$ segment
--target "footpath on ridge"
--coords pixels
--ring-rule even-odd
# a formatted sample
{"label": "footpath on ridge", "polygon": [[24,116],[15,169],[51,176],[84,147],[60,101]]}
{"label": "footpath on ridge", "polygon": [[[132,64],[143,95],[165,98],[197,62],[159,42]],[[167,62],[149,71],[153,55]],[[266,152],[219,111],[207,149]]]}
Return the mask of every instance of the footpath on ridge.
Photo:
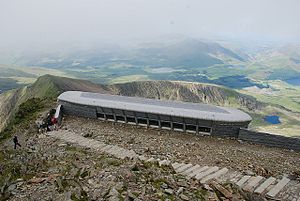
{"label": "footpath on ridge", "polygon": [[177,161],[162,160],[158,158],[150,157],[150,158],[143,155],[139,155],[132,150],[125,149],[119,146],[106,144],[97,140],[87,138],[67,130],[59,130],[46,133],[50,136],[82,147],[90,148],[100,152],[106,153],[120,159],[124,159],[126,158],[134,160],[140,160],[150,162],[157,162],[161,165],[168,165],[172,166],[176,173],[186,176],[188,178],[193,178],[200,181],[203,184],[208,184],[215,181],[221,183],[225,183],[229,182],[233,183],[245,191],[259,194],[268,198],[278,200],[300,201],[300,185],[299,181],[289,179],[286,175],[276,178],[271,176],[267,178],[260,176],[243,174],[243,173],[225,167],[211,166],[207,166],[204,164],[198,164],[184,163]]}

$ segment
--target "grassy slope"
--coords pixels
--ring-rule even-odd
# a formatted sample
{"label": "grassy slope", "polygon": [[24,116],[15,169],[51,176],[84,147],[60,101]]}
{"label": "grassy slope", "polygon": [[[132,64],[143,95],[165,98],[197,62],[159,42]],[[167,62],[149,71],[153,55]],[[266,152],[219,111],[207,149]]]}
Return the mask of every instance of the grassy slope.
{"label": "grassy slope", "polygon": [[88,81],[71,79],[72,78],[65,78],[49,75],[38,77],[37,81],[33,84],[16,90],[12,90],[0,95],[0,131],[4,129],[13,118],[21,104],[32,98],[36,98],[41,99],[41,101],[47,100],[49,104],[56,101],[57,96],[61,93],[65,91],[72,90],[76,90],[103,93],[107,91],[100,85],[95,84]]}

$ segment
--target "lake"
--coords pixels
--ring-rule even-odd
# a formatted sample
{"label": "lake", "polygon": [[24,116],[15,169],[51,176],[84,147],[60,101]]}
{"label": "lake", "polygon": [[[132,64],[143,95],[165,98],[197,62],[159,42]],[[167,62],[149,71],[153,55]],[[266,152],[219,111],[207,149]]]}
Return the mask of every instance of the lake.
{"label": "lake", "polygon": [[285,80],[287,83],[292,84],[290,85],[300,86],[300,77],[298,78],[293,78]]}
{"label": "lake", "polygon": [[279,119],[279,116],[275,115],[270,115],[272,116],[265,116],[264,120],[269,123],[272,124],[280,124],[281,123]]}

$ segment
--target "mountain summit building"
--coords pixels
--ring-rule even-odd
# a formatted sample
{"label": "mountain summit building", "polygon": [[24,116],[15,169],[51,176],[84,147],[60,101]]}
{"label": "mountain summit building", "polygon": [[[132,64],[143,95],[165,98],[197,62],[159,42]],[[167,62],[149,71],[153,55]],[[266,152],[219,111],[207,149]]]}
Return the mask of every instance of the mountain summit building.
{"label": "mountain summit building", "polygon": [[58,98],[59,104],[61,104],[63,114],[92,118],[97,118],[103,120],[132,124],[148,127],[165,129],[185,132],[205,134],[220,136],[224,136],[237,137],[239,132],[240,128],[247,128],[252,119],[248,114],[237,109],[216,106],[205,104],[174,101],[170,101],[131,97],[75,91],[68,91],[61,94]]}

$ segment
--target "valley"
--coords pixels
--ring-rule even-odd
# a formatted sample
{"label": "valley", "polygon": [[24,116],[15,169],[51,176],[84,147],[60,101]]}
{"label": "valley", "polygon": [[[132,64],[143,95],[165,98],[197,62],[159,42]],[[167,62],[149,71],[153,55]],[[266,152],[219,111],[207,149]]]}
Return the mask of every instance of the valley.
{"label": "valley", "polygon": [[[174,81],[186,86],[190,83],[196,85],[202,84],[223,86],[231,93],[238,93],[251,97],[265,106],[259,109],[251,110],[245,109],[255,118],[250,127],[257,130],[273,132],[277,134],[293,136],[300,136],[299,114],[300,110],[300,88],[299,84],[300,70],[300,65],[298,61],[300,57],[300,47],[296,45],[284,46],[268,46],[254,50],[238,49],[239,45],[231,45],[188,38],[168,41],[158,43],[156,42],[136,45],[130,48],[124,48],[116,46],[101,47],[82,50],[78,49],[60,54],[53,52],[49,54],[24,55],[23,57],[12,60],[6,64],[0,65],[0,93],[13,89],[23,87],[35,82],[39,76],[46,74],[86,80],[90,81],[96,84],[112,86],[134,86],[137,82],[147,89],[152,90],[143,84],[158,80],[155,93],[167,99],[175,99],[171,96],[167,97],[163,83]],[[140,87],[134,94],[124,90],[121,94],[160,98],[149,91],[148,94],[138,94],[145,90]],[[191,96],[185,97],[185,92],[178,88],[177,100],[203,102],[203,99],[194,100]],[[265,121],[265,116],[275,115],[279,117],[280,124],[273,124]],[[208,103],[219,105],[223,105],[227,103],[214,100]],[[239,105],[230,103],[229,106],[240,107]],[[173,91],[179,86],[172,86]]]}

